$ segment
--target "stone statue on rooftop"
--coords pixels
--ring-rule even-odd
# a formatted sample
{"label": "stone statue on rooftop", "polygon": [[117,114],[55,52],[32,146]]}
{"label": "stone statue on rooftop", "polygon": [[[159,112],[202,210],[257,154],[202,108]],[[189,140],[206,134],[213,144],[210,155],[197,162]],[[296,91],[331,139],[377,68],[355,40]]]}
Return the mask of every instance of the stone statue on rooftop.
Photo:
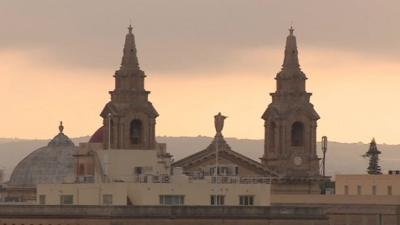
{"label": "stone statue on rooftop", "polygon": [[222,130],[223,130],[224,122],[224,121],[227,117],[223,115],[219,112],[218,114],[214,116],[215,122],[215,127],[217,134],[221,134]]}

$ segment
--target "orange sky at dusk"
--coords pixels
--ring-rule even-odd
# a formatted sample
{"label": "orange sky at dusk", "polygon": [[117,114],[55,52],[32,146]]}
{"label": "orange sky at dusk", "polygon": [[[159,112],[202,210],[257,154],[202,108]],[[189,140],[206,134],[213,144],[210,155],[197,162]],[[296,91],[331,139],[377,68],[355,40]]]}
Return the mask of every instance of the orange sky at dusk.
{"label": "orange sky at dusk", "polygon": [[[251,49],[236,53],[231,66],[209,72],[205,75],[189,76],[180,73],[162,74],[150,71],[142,66],[147,75],[146,84],[147,89],[152,91],[150,98],[160,115],[157,121],[157,135],[179,136],[214,135],[213,115],[220,111],[229,116],[224,129],[224,136],[243,138],[263,138],[263,122],[260,117],[271,100],[268,93],[275,91],[275,73],[279,71],[283,55],[284,32],[281,49]],[[332,140],[351,142],[362,141],[367,143],[373,136],[380,142],[399,143],[397,134],[400,130],[400,122],[397,118],[400,112],[400,107],[396,102],[396,96],[400,96],[399,82],[400,64],[385,58],[367,57],[344,51],[329,49],[315,49],[302,45],[300,36],[298,40],[300,59],[303,71],[308,75],[307,88],[313,95],[311,100],[321,117],[318,128],[318,137],[326,135]],[[35,58],[33,53],[5,51],[0,54],[2,81],[0,85],[0,94],[3,98],[3,106],[8,106],[2,109],[0,137],[38,138],[50,138],[57,133],[58,120],[64,120],[65,131],[70,137],[89,135],[101,125],[100,111],[109,98],[108,91],[113,88],[113,72],[117,67],[99,70],[83,69],[72,69],[49,66],[45,60]],[[116,51],[120,52],[123,39],[120,43],[115,43]],[[121,60],[116,58],[115,65]]]}

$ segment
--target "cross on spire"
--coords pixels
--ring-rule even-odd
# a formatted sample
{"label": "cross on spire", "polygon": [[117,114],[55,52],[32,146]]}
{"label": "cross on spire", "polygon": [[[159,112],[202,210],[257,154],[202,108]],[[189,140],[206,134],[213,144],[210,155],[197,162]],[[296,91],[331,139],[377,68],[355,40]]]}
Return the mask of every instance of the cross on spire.
{"label": "cross on spire", "polygon": [[128,32],[126,35],[124,47],[123,51],[123,55],[121,65],[121,67],[134,68],[139,69],[139,65],[137,57],[136,47],[134,34],[132,32],[133,28],[131,24],[130,24],[128,28]]}
{"label": "cross on spire", "polygon": [[284,61],[283,65],[283,69],[299,69],[299,64],[297,47],[296,38],[293,34],[294,30],[293,26],[290,26],[289,31],[289,35],[287,36],[285,50]]}

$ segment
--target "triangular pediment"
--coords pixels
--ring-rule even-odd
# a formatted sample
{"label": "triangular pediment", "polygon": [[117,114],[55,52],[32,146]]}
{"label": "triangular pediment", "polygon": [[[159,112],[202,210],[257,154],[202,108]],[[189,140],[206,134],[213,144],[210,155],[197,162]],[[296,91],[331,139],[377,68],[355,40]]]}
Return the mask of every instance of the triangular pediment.
{"label": "triangular pediment", "polygon": [[[218,148],[218,158],[227,161],[251,171],[259,176],[276,176],[277,174],[267,168],[262,164],[241,154],[237,152],[232,150],[228,144],[222,139],[223,141],[220,140],[220,144]],[[204,163],[211,160],[215,160],[217,151],[216,148],[216,138],[207,148],[203,150],[193,154],[173,163],[172,167],[181,167],[185,170],[189,170],[203,164]]]}

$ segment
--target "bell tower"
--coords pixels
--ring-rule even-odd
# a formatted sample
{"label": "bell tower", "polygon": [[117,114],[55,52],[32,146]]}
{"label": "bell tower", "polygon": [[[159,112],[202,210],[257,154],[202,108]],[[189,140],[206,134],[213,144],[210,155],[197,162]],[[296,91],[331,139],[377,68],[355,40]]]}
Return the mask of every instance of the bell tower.
{"label": "bell tower", "polygon": [[144,81],[146,76],[144,72],[140,69],[137,54],[135,42],[135,38],[132,32],[132,26],[130,25],[126,34],[122,60],[120,69],[116,71],[114,76],[115,80],[115,89],[109,92],[111,96],[111,101],[107,103],[100,115],[103,119],[104,131],[104,138],[103,143],[105,148],[120,149],[154,149],[156,145],[155,134],[155,130],[156,118],[158,114],[156,110],[148,99],[149,91],[145,90]]}
{"label": "bell tower", "polygon": [[316,152],[316,134],[317,122],[319,116],[310,102],[311,93],[306,92],[306,83],[307,77],[300,69],[296,39],[293,33],[294,29],[291,27],[287,37],[283,63],[281,71],[276,74],[276,91],[271,93],[272,101],[262,116],[262,118],[265,122],[265,139],[264,154],[261,159],[264,165],[273,170],[286,177],[306,178],[319,176],[319,159]]}

